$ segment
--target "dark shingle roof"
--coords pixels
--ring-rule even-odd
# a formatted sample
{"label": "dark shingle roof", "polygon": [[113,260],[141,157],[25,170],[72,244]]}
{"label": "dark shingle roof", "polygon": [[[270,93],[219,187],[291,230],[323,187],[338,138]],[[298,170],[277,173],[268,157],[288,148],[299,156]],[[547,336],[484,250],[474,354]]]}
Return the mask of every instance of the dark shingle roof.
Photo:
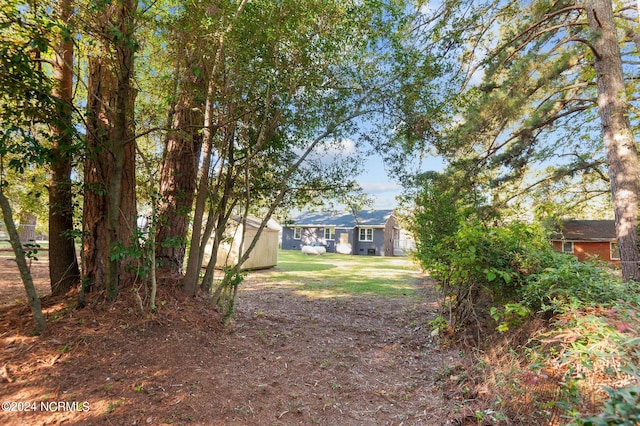
{"label": "dark shingle roof", "polygon": [[557,240],[563,239],[571,241],[606,241],[615,240],[616,236],[615,227],[615,222],[612,220],[568,220],[563,222],[561,228],[552,234],[552,239]]}
{"label": "dark shingle roof", "polygon": [[314,212],[302,214],[293,220],[292,226],[317,227],[328,227],[351,228],[358,226],[384,226],[392,214],[394,210],[370,210],[356,212],[356,216],[349,212]]}

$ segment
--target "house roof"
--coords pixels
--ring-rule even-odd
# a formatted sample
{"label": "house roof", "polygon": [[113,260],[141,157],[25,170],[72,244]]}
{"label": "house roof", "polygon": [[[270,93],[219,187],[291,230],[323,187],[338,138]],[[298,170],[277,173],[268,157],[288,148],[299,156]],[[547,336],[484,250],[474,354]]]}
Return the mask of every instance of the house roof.
{"label": "house roof", "polygon": [[552,234],[552,240],[585,241],[610,241],[616,239],[615,224],[614,220],[567,220],[562,223],[561,227]]}
{"label": "house roof", "polygon": [[384,226],[393,213],[393,210],[370,210],[366,211],[360,211],[355,214],[348,212],[311,212],[302,214],[293,220],[291,226],[310,227],[334,227],[343,228],[366,227],[373,227]]}

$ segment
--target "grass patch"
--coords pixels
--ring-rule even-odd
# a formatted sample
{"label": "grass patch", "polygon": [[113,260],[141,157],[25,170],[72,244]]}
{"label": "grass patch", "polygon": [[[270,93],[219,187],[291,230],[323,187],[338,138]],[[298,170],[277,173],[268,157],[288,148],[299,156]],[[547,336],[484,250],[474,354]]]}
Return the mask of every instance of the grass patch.
{"label": "grass patch", "polygon": [[368,256],[354,256],[329,253],[319,256],[304,255],[300,251],[286,250],[280,250],[278,267],[270,274],[270,280],[279,285],[292,288],[298,293],[311,298],[342,297],[348,297],[358,295],[365,295],[383,297],[412,297],[415,292],[415,282],[420,276],[419,270],[408,258]]}

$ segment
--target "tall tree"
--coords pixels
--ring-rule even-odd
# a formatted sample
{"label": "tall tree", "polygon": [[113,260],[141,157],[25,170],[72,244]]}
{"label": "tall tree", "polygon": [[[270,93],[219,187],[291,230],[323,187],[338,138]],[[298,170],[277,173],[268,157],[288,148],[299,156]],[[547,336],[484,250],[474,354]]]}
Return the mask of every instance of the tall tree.
{"label": "tall tree", "polygon": [[640,254],[638,246],[638,195],[640,172],[636,143],[628,116],[630,109],[623,73],[619,41],[611,2],[603,0],[587,0],[585,4],[587,19],[592,32],[591,45],[594,55],[594,64],[598,94],[597,102],[602,125],[604,142],[614,208],[617,238],[619,243],[623,277],[640,282]]}
{"label": "tall tree", "polygon": [[[233,212],[243,216],[262,208],[263,226],[276,209],[286,202],[298,198],[318,196],[333,191],[352,189],[350,177],[358,165],[358,142],[353,146],[343,143],[347,135],[361,138],[359,125],[365,117],[385,114],[384,102],[393,90],[390,81],[402,78],[391,71],[389,64],[395,60],[386,51],[394,28],[402,27],[406,19],[402,2],[387,5],[376,2],[304,2],[259,2],[247,2],[245,10],[229,19],[219,43],[210,82],[206,114],[203,168],[200,173],[190,251],[182,286],[189,295],[195,291],[204,248],[213,229],[213,260],[227,221]],[[250,251],[250,246],[227,277],[237,286],[236,273]],[[208,266],[203,285],[208,288],[213,264]],[[205,225],[207,198],[210,213]]]}
{"label": "tall tree", "polygon": [[49,184],[49,240],[51,248],[49,256],[49,270],[52,294],[56,295],[65,293],[80,283],[80,274],[74,241],[71,231],[73,230],[73,201],[71,176],[74,144],[73,139],[74,130],[73,123],[73,72],[74,52],[72,19],[73,15],[73,0],[58,0],[57,5],[57,14],[61,26],[58,37],[53,64],[53,77],[55,82],[53,95],[57,98],[56,115],[52,127],[51,150],[51,162]]}
{"label": "tall tree", "polygon": [[[209,193],[209,178],[213,161],[215,136],[216,116],[222,117],[222,114],[215,114],[214,108],[217,103],[214,97],[219,93],[224,93],[227,85],[223,84],[216,86],[225,68],[225,48],[226,38],[233,29],[236,22],[244,11],[247,1],[242,0],[235,9],[231,9],[230,14],[221,19],[221,27],[215,37],[216,53],[210,77],[208,81],[205,113],[204,130],[205,134],[204,141],[204,156],[199,175],[198,190],[196,196],[195,208],[192,226],[191,239],[189,244],[190,252],[186,270],[182,282],[185,293],[192,296],[197,288],[198,271],[201,267],[201,261],[208,236],[203,236],[203,223],[205,206]],[[229,120],[231,125],[231,116],[223,120]],[[225,225],[219,221],[216,225]],[[231,108],[226,111],[231,112]]]}
{"label": "tall tree", "polygon": [[[439,153],[451,160],[451,167],[464,172],[484,187],[496,205],[507,206],[518,196],[529,193],[538,185],[561,181],[573,184],[583,179],[603,178],[610,188],[613,199],[620,245],[624,247],[624,274],[627,279],[638,279],[638,251],[634,232],[637,213],[637,156],[631,130],[637,116],[626,95],[635,91],[635,71],[622,65],[621,54],[631,57],[632,40],[620,37],[637,25],[637,5],[625,6],[615,14],[609,11],[612,3],[607,1],[564,1],[550,2],[541,0],[532,2],[468,2],[476,26],[460,25],[467,41],[459,51],[462,68],[458,82],[462,94],[456,98],[453,125],[434,143]],[[592,198],[591,193],[585,193],[583,199]],[[539,175],[534,179],[534,168]]]}
{"label": "tall tree", "polygon": [[105,290],[107,299],[112,300],[117,296],[119,286],[129,284],[133,278],[127,269],[126,248],[132,243],[137,225],[135,191],[135,142],[133,125],[135,92],[131,84],[134,71],[134,54],[137,46],[134,37],[137,2],[130,0],[118,0],[111,3],[99,2],[92,4],[92,35],[97,42],[96,51],[89,57],[88,72],[87,132],[87,152],[84,167],[85,188],[83,214],[84,231],[83,252],[83,275],[86,291]]}
{"label": "tall tree", "polygon": [[205,103],[208,74],[205,64],[207,60],[207,51],[211,49],[201,38],[205,28],[200,27],[201,20],[216,19],[219,12],[202,4],[193,3],[186,6],[179,18],[169,20],[170,34],[170,47],[176,62],[174,69],[175,90],[170,105],[159,185],[160,199],[158,214],[162,219],[157,230],[158,258],[160,268],[177,273],[182,272],[185,257],[186,241],[193,204],[202,147]]}

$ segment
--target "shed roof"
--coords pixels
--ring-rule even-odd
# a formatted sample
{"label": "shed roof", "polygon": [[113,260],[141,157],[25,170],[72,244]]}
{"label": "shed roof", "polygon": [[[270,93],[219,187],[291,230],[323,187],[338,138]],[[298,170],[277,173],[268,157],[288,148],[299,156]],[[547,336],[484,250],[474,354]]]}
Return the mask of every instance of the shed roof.
{"label": "shed roof", "polygon": [[302,214],[293,220],[293,226],[316,227],[329,227],[350,228],[366,226],[372,227],[385,225],[393,213],[393,210],[370,210],[366,211],[360,211],[355,214],[348,212],[311,212]]}
{"label": "shed roof", "polygon": [[[247,215],[246,222],[247,229],[258,229],[262,223],[262,219],[261,219]],[[273,219],[269,219],[263,231],[278,231],[278,232],[282,229],[280,225]],[[243,223],[242,217],[239,215],[233,215],[232,220],[239,224]]]}
{"label": "shed roof", "polygon": [[585,241],[611,241],[616,239],[615,224],[614,220],[568,220],[562,222],[561,227],[552,234],[552,240]]}

